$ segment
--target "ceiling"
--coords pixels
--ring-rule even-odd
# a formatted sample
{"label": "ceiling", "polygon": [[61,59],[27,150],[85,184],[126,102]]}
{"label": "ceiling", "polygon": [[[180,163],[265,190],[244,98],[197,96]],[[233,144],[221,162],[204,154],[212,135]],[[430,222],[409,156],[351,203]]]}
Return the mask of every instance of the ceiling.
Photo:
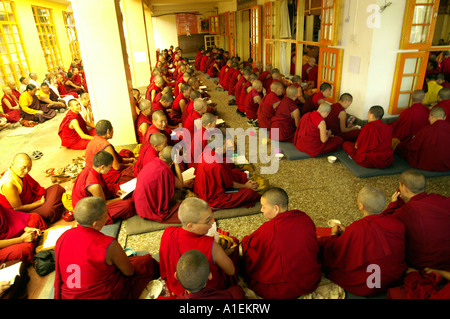
{"label": "ceiling", "polygon": [[206,0],[143,0],[146,5],[151,9],[153,16],[158,16],[167,14],[182,13],[192,12],[217,11],[218,5],[219,2],[231,2],[235,0],[224,0],[218,1]]}

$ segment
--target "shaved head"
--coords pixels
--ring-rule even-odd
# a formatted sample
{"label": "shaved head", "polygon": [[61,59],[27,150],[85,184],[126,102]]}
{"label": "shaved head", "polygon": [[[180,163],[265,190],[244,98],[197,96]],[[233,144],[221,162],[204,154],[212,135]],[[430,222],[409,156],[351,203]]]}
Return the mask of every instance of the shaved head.
{"label": "shaved head", "polygon": [[201,118],[202,126],[205,127],[209,124],[213,124],[216,120],[216,116],[210,113],[204,113]]}
{"label": "shaved head", "polygon": [[288,86],[286,90],[286,96],[292,99],[295,99],[293,98],[297,97],[298,93],[298,88],[292,85],[290,86]]}
{"label": "shaved head", "polygon": [[330,104],[326,103],[321,103],[318,108],[318,112],[321,113],[329,113],[331,111],[331,107]]}
{"label": "shaved head", "polygon": [[202,113],[206,111],[207,107],[207,105],[205,101],[201,98],[198,98],[194,100],[194,110],[195,110],[200,113]]}
{"label": "shaved head", "polygon": [[95,197],[91,196],[92,197],[86,197],[79,200],[76,205],[74,209],[74,217],[78,224],[82,225],[80,226],[91,227],[95,221],[99,221],[104,215],[107,211],[106,202],[105,200],[99,197]]}
{"label": "shaved head", "polygon": [[168,118],[166,116],[162,110],[156,110],[156,111],[152,113],[152,120],[155,121],[156,121],[164,117],[164,118]]}
{"label": "shaved head", "polygon": [[417,103],[419,103],[423,101],[425,97],[425,92],[422,90],[414,90],[412,94],[412,102]]}
{"label": "shaved head", "polygon": [[282,188],[277,187],[273,187],[263,193],[262,197],[264,197],[270,205],[274,206],[277,205],[279,206],[281,210],[288,210],[289,198],[287,194]]}
{"label": "shaved head", "polygon": [[10,168],[15,174],[21,178],[23,178],[28,174],[32,167],[32,161],[29,155],[25,153],[19,153],[14,156],[14,157],[12,162]]}
{"label": "shaved head", "polygon": [[421,173],[415,170],[407,170],[400,175],[400,184],[406,186],[412,193],[417,194],[424,192],[426,188],[426,180],[425,176]]}
{"label": "shaved head", "polygon": [[144,111],[148,109],[152,109],[152,104],[149,100],[145,99],[142,99],[139,103],[139,107],[140,111]]}
{"label": "shaved head", "polygon": [[13,162],[22,161],[32,161],[30,156],[28,154],[24,153],[19,153],[15,155],[13,159]]}
{"label": "shaved head", "polygon": [[445,110],[445,109],[439,106],[434,106],[430,111],[430,116],[434,117],[436,119],[442,119],[442,120],[446,117]]}
{"label": "shaved head", "polygon": [[176,274],[179,281],[182,286],[187,290],[194,293],[199,291],[204,288],[208,280],[210,272],[209,262],[207,257],[199,250],[191,250],[186,252],[182,255],[178,261],[176,269]]}
{"label": "shaved head", "polygon": [[183,226],[185,226],[189,223],[196,223],[202,219],[202,213],[209,212],[210,208],[209,204],[205,201],[199,198],[195,197],[187,197],[181,204],[178,211],[178,216]]}
{"label": "shaved head", "polygon": [[171,146],[165,146],[161,151],[159,155],[159,158],[167,164],[169,165],[173,162],[172,155],[172,151],[173,147]]}
{"label": "shaved head", "polygon": [[360,190],[358,197],[358,201],[362,204],[364,208],[369,214],[373,215],[380,214],[384,209],[386,203],[386,199],[384,193],[379,189],[375,187],[369,186],[365,186]]}
{"label": "shaved head", "polygon": [[376,106],[372,106],[369,110],[369,114],[370,113],[378,120],[382,119],[382,118],[384,114],[384,109],[380,106],[378,105],[374,105]]}
{"label": "shaved head", "polygon": [[163,145],[167,143],[167,138],[164,134],[160,133],[157,132],[150,135],[149,143],[155,148],[156,146]]}
{"label": "shaved head", "polygon": [[438,95],[441,99],[441,100],[445,100],[450,99],[450,88],[441,88],[443,89],[439,90]]}

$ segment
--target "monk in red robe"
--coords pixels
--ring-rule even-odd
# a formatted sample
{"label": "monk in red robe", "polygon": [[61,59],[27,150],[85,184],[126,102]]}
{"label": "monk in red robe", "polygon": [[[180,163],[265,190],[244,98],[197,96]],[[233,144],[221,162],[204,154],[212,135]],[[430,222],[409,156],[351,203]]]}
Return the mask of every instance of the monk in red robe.
{"label": "monk in red robe", "polygon": [[147,88],[145,99],[146,99],[152,102],[153,105],[155,97],[155,96],[162,91],[165,86],[165,82],[162,76],[160,75],[155,77],[153,84],[152,83],[148,89]]}
{"label": "monk in red robe", "polygon": [[218,87],[221,87],[219,88],[224,89],[223,84],[224,86],[224,82],[225,76],[228,71],[231,67],[232,61],[230,58],[229,60],[227,60],[225,65],[223,66],[222,67],[219,74],[219,82]]}
{"label": "monk in red robe", "polygon": [[236,69],[238,69],[238,63],[234,62],[232,62],[230,67],[224,76],[222,88],[223,86],[224,90],[229,91],[229,84],[231,76],[233,75]]}
{"label": "monk in red robe", "polygon": [[397,154],[406,159],[411,167],[429,171],[446,171],[450,170],[450,150],[449,146],[450,136],[450,123],[446,121],[446,115],[444,109],[441,107],[435,107],[430,111],[429,118],[429,123],[432,124],[421,129],[406,146],[405,149],[401,149],[402,144],[399,144],[396,150]]}
{"label": "monk in red robe", "polygon": [[[388,288],[396,285],[401,281],[403,274],[407,267],[405,261],[405,227],[403,223],[394,217],[382,212],[385,206],[385,194],[376,187],[366,186],[359,192],[357,200],[358,207],[364,217],[345,227],[339,223],[332,227],[331,236],[320,237],[319,240],[325,273],[328,278],[352,294],[359,296],[376,296],[385,292]],[[379,270],[374,274],[373,264]],[[379,276],[374,279],[374,275]]]}
{"label": "monk in red robe", "polygon": [[56,81],[55,85],[57,88],[61,98],[63,98],[69,95],[74,96],[72,97],[77,98],[80,96],[75,92],[68,92],[64,84],[65,83],[65,79],[63,75],[59,73],[57,74],[56,75]]}
{"label": "monk in red robe", "polygon": [[76,178],[72,192],[72,204],[74,208],[82,198],[94,196],[103,198],[106,201],[108,213],[106,224],[113,224],[116,219],[125,220],[135,215],[136,212],[131,198],[123,199],[119,196],[124,195],[124,191],[111,188],[106,182],[103,177],[112,168],[113,156],[106,151],[99,151],[93,158],[92,166],[86,166]]}
{"label": "monk in red robe", "polygon": [[171,137],[172,131],[168,126],[168,121],[167,117],[163,111],[161,110],[157,110],[152,113],[152,124],[147,130],[146,134],[145,134],[142,142],[141,149],[147,145],[152,134],[157,132],[161,133],[166,136],[168,145],[174,146],[174,142]]}
{"label": "monk in red robe", "polygon": [[199,98],[201,98],[201,94],[199,91],[195,91],[191,90],[190,99],[189,97],[189,102],[182,114],[181,120],[182,126],[183,127],[185,127],[186,123],[186,119],[190,116],[192,116],[192,113],[194,109],[194,101]]}
{"label": "monk in red robe", "polygon": [[[138,299],[151,280],[159,277],[159,264],[148,254],[140,256],[128,257],[123,249],[116,239],[100,232],[107,220],[108,209],[103,198],[91,197],[80,200],[74,210],[74,216],[78,226],[63,233],[55,245],[55,267],[56,271],[54,285],[55,290],[54,299]],[[76,279],[74,283],[74,277],[77,273]]]}
{"label": "monk in red robe", "polygon": [[200,119],[202,115],[206,113],[207,111],[207,103],[201,98],[196,98],[193,103],[193,108],[190,115],[188,115],[183,126],[183,127],[189,131],[191,140],[193,138],[195,130],[195,120]]}
{"label": "monk in red robe", "polygon": [[153,133],[150,137],[150,141],[145,147],[140,150],[139,156],[134,165],[134,176],[137,177],[140,172],[143,168],[145,166],[159,156],[159,152],[167,146],[167,140],[166,136],[161,133]]}
{"label": "monk in red robe", "polygon": [[327,127],[331,131],[333,135],[341,137],[344,141],[348,141],[355,142],[359,135],[361,130],[359,126],[356,126],[352,124],[347,124],[347,115],[346,110],[351,104],[354,98],[348,93],[343,93],[340,97],[339,101],[331,105],[331,110],[329,115],[325,118],[325,122]]}
{"label": "monk in red robe", "polygon": [[[180,206],[178,214],[183,227],[167,227],[162,236],[159,254],[161,271],[161,278],[165,281],[170,292],[176,296],[183,294],[185,290],[175,276],[178,261],[183,254],[188,251],[194,249],[198,250],[207,256],[212,276],[211,280],[207,281],[206,287],[222,290],[226,289],[237,284],[237,278],[239,254],[237,247],[232,251],[230,257],[225,251],[215,240],[213,236],[206,235],[214,223],[213,214],[211,209],[207,202],[195,197],[191,197],[185,199]],[[234,242],[239,245],[238,239],[233,238]]]}
{"label": "monk in red robe", "polygon": [[185,290],[186,291],[182,294],[175,299],[245,299],[245,294],[243,290],[239,285],[233,286],[225,290],[221,290],[209,287],[207,287],[207,282],[212,279],[208,258],[200,251],[195,249],[191,249],[184,253],[179,259],[177,264],[175,276]]}
{"label": "monk in red robe", "polygon": [[257,113],[258,117],[258,123],[259,127],[270,131],[271,127],[271,121],[272,117],[276,115],[276,109],[281,101],[283,97],[285,90],[283,85],[279,82],[274,82],[271,86],[271,92],[266,94],[262,99]]}
{"label": "monk in red robe", "polygon": [[[244,184],[238,183],[229,165],[223,161],[226,153],[227,145],[233,141],[227,139],[224,133],[222,132],[222,140],[215,141],[216,136],[220,137],[220,133],[213,134],[208,141],[208,144],[204,150],[201,157],[198,162],[195,172],[196,177],[194,181],[194,191],[199,198],[205,200],[209,205],[215,209],[221,209],[238,207],[246,204],[253,203],[259,200],[260,195],[254,191],[259,186],[256,182],[249,180]],[[216,129],[219,133],[221,131]]]}
{"label": "monk in red robe", "polygon": [[194,63],[196,69],[199,70],[200,70],[200,63],[202,58],[205,51],[203,47],[199,49],[196,56],[195,63],[195,65]]}
{"label": "monk in red robe", "polygon": [[200,61],[200,68],[199,70],[204,73],[206,73],[206,64],[210,56],[211,52],[209,51],[205,51]]}
{"label": "monk in red robe", "polygon": [[200,160],[203,152],[208,142],[210,135],[204,132],[209,132],[216,127],[216,118],[213,114],[209,113],[204,113],[200,119],[198,123],[200,127],[196,126],[191,134],[190,142],[186,141],[187,143],[186,148],[191,151],[185,155],[190,155],[190,160],[187,166],[196,168],[197,164]]}
{"label": "monk in red robe", "polygon": [[[179,164],[173,161],[171,154],[173,147],[167,146],[160,152],[159,157],[146,164],[140,172],[137,178],[136,188],[133,194],[133,199],[136,209],[137,214],[142,218],[152,220],[163,223],[180,223],[177,215],[179,204],[175,202],[174,196],[176,188],[181,189],[184,185]],[[172,172],[171,165],[175,166],[176,175]]]}
{"label": "monk in red robe", "polygon": [[294,142],[295,147],[299,150],[313,157],[315,157],[321,154],[325,154],[333,152],[341,148],[343,140],[340,136],[331,136],[331,130],[328,130],[326,124],[325,119],[329,114],[331,110],[331,106],[327,103],[322,103],[319,107],[317,111],[313,111],[306,114],[302,117],[296,131]]}
{"label": "monk in red robe", "polygon": [[[239,79],[242,75],[241,70],[241,68],[236,68],[232,74],[229,79],[228,88],[228,95],[230,95],[233,97],[234,97],[236,85]],[[234,98],[227,103],[230,105],[234,105],[236,102],[235,98]]]}
{"label": "monk in red robe", "polygon": [[75,99],[73,99],[68,102],[69,110],[66,114],[61,123],[59,127],[58,134],[61,139],[61,145],[70,149],[79,150],[85,150],[88,144],[95,134],[95,129],[87,129],[86,123],[80,114],[81,110],[81,105],[79,101]]}
{"label": "monk in red robe", "polygon": [[174,89],[174,96],[178,96],[178,95],[180,92],[180,88],[183,83],[188,83],[189,80],[192,75],[192,73],[187,71],[185,72],[184,72],[182,76],[178,80],[176,85]]}
{"label": "monk in red robe", "polygon": [[186,83],[185,83],[181,85],[181,91],[175,99],[173,103],[170,115],[173,121],[177,120],[179,124],[181,121],[182,114],[187,106],[189,102],[189,99],[191,91],[191,87]]}
{"label": "monk in red robe", "polygon": [[305,88],[307,90],[312,89],[317,87],[318,71],[318,67],[316,63],[316,58],[314,57],[309,57],[308,61],[307,62],[302,68],[302,79],[307,82],[307,84]]}
{"label": "monk in red robe", "polygon": [[254,125],[258,125],[258,110],[260,106],[261,101],[263,97],[263,86],[260,80],[254,80],[251,85],[250,93],[246,94],[244,102],[243,101],[246,116],[249,124]]}
{"label": "monk in red robe", "polygon": [[326,99],[331,96],[332,90],[332,86],[328,83],[325,82],[321,84],[319,91],[311,95],[305,102],[301,110],[301,116],[309,112],[311,112],[318,109],[319,105],[326,102]]}
{"label": "monk in red robe", "polygon": [[245,279],[251,289],[259,296],[269,299],[292,299],[313,292],[317,287],[321,279],[321,266],[318,259],[319,248],[316,236],[314,222],[307,214],[299,210],[288,210],[289,199],[285,191],[280,188],[271,188],[261,196],[261,211],[268,221],[251,234],[242,238],[242,248],[245,272]]}
{"label": "monk in red robe", "polygon": [[[246,90],[251,84],[249,81],[249,77],[252,73],[251,69],[247,68],[241,70],[241,76],[240,76],[238,81],[235,86],[235,90],[233,94],[231,94],[235,96],[236,106],[237,104],[237,110],[241,112],[241,113],[245,113],[245,107],[241,101],[241,96],[243,93],[245,99]],[[244,83],[246,87],[245,89],[244,87]]]}
{"label": "monk in red robe", "polygon": [[19,103],[21,110],[21,116],[24,120],[37,122],[42,123],[56,116],[56,111],[47,107],[46,104],[40,102],[36,95],[37,88],[32,84],[28,84],[26,91],[22,93],[19,99]]}
{"label": "monk in red robe", "polygon": [[438,94],[438,103],[433,106],[436,107],[442,107],[445,111],[446,117],[446,121],[449,122],[450,122],[450,88],[444,88],[440,90]]}
{"label": "monk in red robe", "polygon": [[394,160],[393,152],[391,144],[392,138],[392,126],[386,124],[381,121],[384,114],[384,109],[380,106],[372,106],[368,113],[368,122],[362,129],[356,142],[356,143],[345,141],[342,146],[344,150],[358,165],[369,168],[385,168],[392,164]]}
{"label": "monk in red robe", "polygon": [[139,103],[139,108],[140,112],[136,120],[136,130],[138,138],[139,144],[143,144],[143,137],[144,137],[147,130],[152,124],[151,115],[153,111],[152,109],[152,105],[150,101],[146,99],[142,99]]}
{"label": "monk in red robe", "polygon": [[41,235],[43,230],[47,229],[47,226],[41,216],[35,213],[26,213],[9,209],[0,204],[0,264],[7,261],[20,260],[26,263],[33,263],[34,259],[35,249],[37,245],[37,238]]}
{"label": "monk in red robe", "polygon": [[12,92],[11,88],[6,86],[2,88],[4,94],[1,100],[3,113],[3,116],[6,117],[8,123],[15,123],[19,121],[21,117],[20,112],[19,100],[18,99]]}
{"label": "monk in red robe", "polygon": [[404,172],[400,175],[399,186],[399,190],[393,194],[391,202],[385,211],[386,214],[391,214],[403,222],[406,228],[406,258],[408,266],[421,270],[427,267],[450,271],[450,247],[448,244],[450,237],[448,230],[450,226],[450,198],[442,195],[430,193],[426,194],[426,179],[422,174],[414,170],[409,170]]}
{"label": "monk in red robe", "polygon": [[268,64],[265,66],[265,70],[260,74],[258,79],[263,83],[264,88],[265,88],[267,92],[269,88],[268,84],[268,80],[271,79],[271,75],[273,68],[274,67],[270,64]]}
{"label": "monk in red robe", "polygon": [[[177,118],[178,117],[173,117],[171,116],[171,112],[173,107],[174,99],[171,93],[166,93],[161,96],[161,99],[157,102],[152,105],[153,112],[160,111],[164,112],[165,115],[168,121],[168,127],[171,128],[176,128],[181,122],[181,115]],[[178,113],[181,111],[177,110],[176,112]]]}
{"label": "monk in red robe", "polygon": [[39,214],[46,222],[53,223],[60,219],[65,209],[61,200],[62,196],[65,192],[64,188],[58,184],[55,184],[46,189],[29,175],[32,167],[32,160],[26,153],[19,153],[14,158],[10,168],[3,173],[0,182],[0,204],[7,208],[24,212],[31,212]]}
{"label": "monk in red robe", "polygon": [[419,271],[413,268],[408,268],[407,273],[403,281],[403,285],[400,287],[389,288],[386,298],[387,299],[450,299],[450,272],[448,271],[440,270],[429,268]]}
{"label": "monk in red robe", "polygon": [[79,95],[85,91],[81,83],[78,84],[74,82],[73,72],[68,72],[67,74],[67,78],[64,79],[64,85],[66,92],[71,93],[69,92],[73,92]]}
{"label": "monk in red robe", "polygon": [[282,76],[278,68],[273,68],[272,73],[269,79],[266,80],[266,87],[267,85],[266,93],[270,93],[270,88],[273,83],[278,82],[282,82]]}
{"label": "monk in red robe", "polygon": [[[293,142],[295,137],[296,130],[300,120],[300,112],[295,102],[298,95],[298,89],[294,86],[289,86],[286,90],[286,94],[277,107],[275,115],[272,119],[271,124],[271,129],[270,138],[276,140],[284,142]],[[278,137],[273,134],[274,129],[278,129]]]}
{"label": "monk in red robe", "polygon": [[417,133],[420,130],[424,127],[429,125],[428,116],[429,118],[429,108],[422,104],[426,93],[422,90],[417,90],[412,93],[412,105],[404,110],[402,112],[397,120],[393,124],[393,136],[392,145],[394,149],[400,143],[404,143],[405,147]]}
{"label": "monk in red robe", "polygon": [[120,189],[120,185],[134,178],[134,174],[133,170],[134,166],[135,158],[124,158],[117,152],[112,144],[107,140],[113,138],[114,131],[111,122],[107,120],[99,120],[96,124],[95,130],[96,134],[86,147],[85,158],[85,167],[92,167],[93,159],[96,153],[100,151],[105,151],[111,154],[113,158],[112,168],[105,173],[103,177],[108,187],[112,190],[114,194]]}

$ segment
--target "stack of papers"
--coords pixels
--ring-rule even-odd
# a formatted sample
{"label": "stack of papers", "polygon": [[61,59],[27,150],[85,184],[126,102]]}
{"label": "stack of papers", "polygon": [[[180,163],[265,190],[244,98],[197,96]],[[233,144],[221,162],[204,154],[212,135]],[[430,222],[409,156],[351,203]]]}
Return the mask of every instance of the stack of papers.
{"label": "stack of papers", "polygon": [[216,121],[216,125],[219,125],[224,123],[226,122],[222,119],[217,119]]}
{"label": "stack of papers", "polygon": [[135,190],[136,186],[137,178],[135,178],[125,183],[120,185],[120,189],[125,192],[120,198],[123,199]]}
{"label": "stack of papers", "polygon": [[240,165],[249,164],[248,160],[246,159],[245,155],[241,155],[239,156],[235,156],[234,159],[235,164]]}
{"label": "stack of papers", "polygon": [[199,89],[203,89],[201,90],[206,89],[207,89],[207,86],[205,85],[201,85],[203,86],[199,86]]}
{"label": "stack of papers", "polygon": [[50,249],[54,247],[55,247],[57,241],[62,234],[66,231],[72,228],[72,226],[66,226],[62,227],[56,227],[48,229],[48,232],[43,244],[43,249]]}
{"label": "stack of papers", "polygon": [[18,262],[8,267],[1,269],[0,270],[0,282],[4,282],[2,281],[9,282],[11,286],[12,285],[14,284],[16,276],[20,276],[20,268],[22,264],[22,262]]}
{"label": "stack of papers", "polygon": [[192,167],[182,172],[183,181],[186,181],[194,179],[195,177],[194,172],[195,174],[195,169],[196,168]]}

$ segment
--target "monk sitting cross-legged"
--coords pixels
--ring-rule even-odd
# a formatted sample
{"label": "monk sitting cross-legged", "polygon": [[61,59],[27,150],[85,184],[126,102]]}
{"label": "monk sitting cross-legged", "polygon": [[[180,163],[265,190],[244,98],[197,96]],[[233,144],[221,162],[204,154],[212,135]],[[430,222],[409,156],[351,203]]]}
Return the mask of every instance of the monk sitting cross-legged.
{"label": "monk sitting cross-legged", "polygon": [[392,145],[394,149],[399,143],[405,144],[403,145],[398,145],[401,148],[406,146],[409,141],[416,135],[418,131],[424,127],[429,125],[428,119],[429,115],[429,108],[422,104],[425,94],[424,90],[417,90],[412,93],[412,105],[404,110],[402,112],[397,120],[393,124],[393,136]]}
{"label": "monk sitting cross-legged", "polygon": [[406,228],[406,259],[409,266],[421,270],[427,267],[450,271],[450,234],[448,230],[450,226],[450,197],[443,196],[439,194],[429,193],[426,192],[426,179],[424,175],[414,170],[409,170],[404,172],[400,175],[399,186],[399,190],[395,192],[389,205],[384,213],[389,213],[403,222]]}
{"label": "monk sitting cross-legged", "polygon": [[[385,194],[376,187],[366,186],[359,193],[357,200],[358,207],[364,217],[345,227],[339,223],[332,227],[332,235],[319,238],[325,273],[328,278],[352,294],[359,296],[376,296],[386,291],[386,289],[399,283],[406,269],[405,256],[405,226],[401,221],[383,212],[385,205]],[[378,276],[377,283],[373,283],[374,270],[368,266],[376,266]]]}
{"label": "monk sitting cross-legged", "polygon": [[244,299],[245,295],[244,291],[239,285],[233,286],[225,290],[221,290],[209,287],[207,287],[207,282],[212,279],[212,272],[211,274],[208,258],[199,250],[193,249],[184,253],[179,259],[177,264],[175,276],[185,290],[183,294],[177,297],[177,299]]}
{"label": "monk sitting cross-legged", "polygon": [[137,177],[141,170],[149,163],[159,156],[159,152],[167,146],[167,137],[161,133],[153,133],[150,138],[149,144],[148,142],[145,147],[140,150],[139,156],[134,165],[134,176]]}
{"label": "monk sitting cross-legged", "polygon": [[399,144],[396,150],[398,155],[406,159],[409,165],[414,168],[430,171],[446,171],[450,170],[450,150],[449,146],[450,136],[450,123],[446,121],[446,115],[444,109],[441,107],[433,107],[429,115],[429,121],[430,125],[426,126],[419,130],[411,141],[405,145]]}
{"label": "monk sitting cross-legged", "polygon": [[265,129],[270,131],[271,127],[271,121],[272,117],[276,114],[276,109],[280,102],[283,97],[285,89],[281,82],[272,82],[270,93],[268,93],[262,98],[257,114],[258,120],[258,124],[261,129]]}
{"label": "monk sitting cross-legged", "polygon": [[326,103],[326,98],[330,97],[332,93],[332,86],[328,83],[325,82],[320,85],[319,92],[317,92],[311,95],[305,102],[301,110],[301,116],[305,115],[306,113],[311,112],[318,109],[319,105],[323,103]]}
{"label": "monk sitting cross-legged", "polygon": [[[128,257],[123,249],[116,239],[100,232],[107,221],[108,215],[108,209],[104,199],[95,197],[81,199],[74,208],[74,216],[78,226],[63,233],[56,243],[55,250],[55,268],[56,272],[54,284],[55,292],[54,299],[138,299],[152,278],[159,278],[159,264],[148,254],[138,256]],[[77,283],[73,285],[74,264],[79,276]]]}
{"label": "monk sitting cross-legged", "polygon": [[42,123],[56,116],[56,111],[47,107],[46,104],[40,102],[36,95],[37,90],[36,86],[32,84],[27,84],[26,91],[22,93],[19,99],[19,103],[21,110],[21,115],[24,120],[37,122]]}
{"label": "monk sitting cross-legged", "polygon": [[135,159],[133,158],[124,158],[116,152],[115,147],[107,140],[113,138],[114,131],[111,122],[107,120],[99,120],[96,124],[95,130],[96,134],[92,140],[88,144],[86,148],[85,159],[85,167],[92,167],[93,158],[96,153],[103,150],[111,154],[113,158],[112,168],[105,174],[104,179],[110,189],[115,193],[119,190],[120,185],[134,178],[133,166]]}
{"label": "monk sitting cross-legged", "polygon": [[26,153],[20,153],[15,156],[9,169],[4,172],[0,180],[0,204],[7,208],[13,209],[17,211],[38,213],[45,221],[52,223],[57,221],[61,218],[62,214],[65,209],[62,203],[61,197],[65,192],[64,188],[58,184],[55,184],[46,189],[40,185],[37,181],[32,178],[29,173],[32,168],[32,160]]}
{"label": "monk sitting cross-legged", "polygon": [[[220,244],[216,242],[214,237],[206,235],[209,231],[214,223],[213,214],[211,208],[208,203],[198,198],[190,197],[184,200],[180,206],[178,214],[182,227],[167,227],[162,235],[159,253],[161,272],[161,278],[165,281],[170,292],[174,295],[180,295],[184,293],[185,289],[175,277],[176,268],[179,258],[187,251],[194,249],[201,251],[208,259],[212,278],[207,282],[206,287],[223,290],[228,288],[237,284],[237,269],[239,257],[239,250],[235,248],[229,257]],[[233,238],[234,242],[238,245],[239,243],[237,239]]]}
{"label": "monk sitting cross-legged", "polygon": [[168,119],[164,112],[161,110],[157,110],[152,113],[152,124],[147,130],[142,141],[141,149],[143,149],[149,141],[150,137],[153,133],[161,133],[166,136],[168,145],[174,146],[174,142],[171,137],[172,130],[168,128]]}
{"label": "monk sitting cross-legged", "polygon": [[146,99],[142,99],[139,103],[139,108],[140,112],[136,120],[136,127],[138,139],[139,144],[142,144],[143,140],[143,138],[148,128],[152,125],[151,116],[153,110],[152,109],[152,105],[150,101]]}
{"label": "monk sitting cross-legged", "polygon": [[88,144],[95,134],[95,130],[93,129],[88,130],[86,123],[80,114],[81,108],[80,102],[76,99],[72,99],[68,102],[69,110],[63,119],[58,130],[58,134],[61,139],[61,145],[68,148],[76,150],[85,150]]}
{"label": "monk sitting cross-legged", "polygon": [[450,88],[442,88],[438,93],[438,103],[433,106],[436,107],[442,107],[445,111],[446,117],[446,121],[449,122],[450,122]]}
{"label": "monk sitting cross-legged", "polygon": [[331,130],[327,130],[325,119],[331,111],[331,106],[327,103],[322,103],[319,107],[317,111],[313,111],[306,114],[302,117],[296,131],[294,142],[295,147],[299,150],[313,157],[323,154],[329,153],[340,149],[343,142],[342,138],[338,136],[331,136]]}
{"label": "monk sitting cross-legged", "polygon": [[373,106],[369,109],[368,116],[368,123],[362,129],[356,142],[356,143],[345,141],[342,146],[344,150],[358,165],[369,168],[384,168],[389,166],[393,163],[394,159],[392,147],[392,126],[386,124],[381,121],[384,114],[384,109],[380,106]]}
{"label": "monk sitting cross-legged", "polygon": [[339,101],[331,105],[331,111],[329,115],[325,118],[326,125],[328,129],[330,129],[333,135],[341,137],[345,141],[350,141],[355,142],[360,134],[360,127],[356,126],[352,124],[347,125],[347,116],[346,109],[352,104],[353,98],[349,93],[343,93],[340,97]]}
{"label": "monk sitting cross-legged", "polygon": [[[178,162],[172,159],[172,146],[167,146],[159,152],[159,156],[144,166],[137,177],[136,189],[133,193],[133,199],[137,214],[142,218],[152,220],[163,223],[179,223],[177,213],[179,205],[174,197],[176,188],[181,189],[188,185],[184,183],[180,168]],[[175,174],[172,172],[171,165],[175,165]]]}
{"label": "monk sitting cross-legged", "polygon": [[106,201],[108,212],[108,216],[106,224],[113,224],[116,219],[124,220],[135,215],[136,214],[133,203],[131,198],[127,199],[121,199],[120,197],[124,191],[112,189],[105,181],[103,177],[112,168],[113,160],[113,156],[106,151],[100,151],[94,155],[92,162],[92,166],[86,166],[76,178],[72,192],[72,203],[74,208],[77,204],[77,202],[83,198],[92,196],[102,198]]}
{"label": "monk sitting cross-legged", "polygon": [[225,161],[225,157],[228,145],[232,146],[232,140],[226,136],[226,133],[216,128],[211,134],[207,145],[198,161],[195,171],[196,178],[194,180],[194,192],[202,199],[208,202],[209,205],[215,209],[220,208],[224,209],[237,207],[252,203],[259,201],[260,195],[255,191],[258,187],[258,183],[249,179],[244,183],[233,174],[231,167]]}
{"label": "monk sitting cross-legged", "polygon": [[314,223],[307,214],[299,210],[288,210],[289,198],[283,189],[274,187],[268,190],[261,197],[262,212],[267,221],[251,234],[242,238],[242,248],[244,263],[244,277],[250,288],[258,295],[264,298],[288,299],[297,298],[302,295],[313,292],[317,287],[321,279],[321,266],[318,259],[319,248],[316,235]]}
{"label": "monk sitting cross-legged", "polygon": [[298,95],[298,90],[295,86],[291,85],[286,90],[286,94],[277,107],[276,112],[272,119],[271,124],[271,131],[270,138],[275,140],[277,135],[273,135],[274,129],[278,129],[278,140],[282,142],[293,142],[295,137],[296,130],[300,120],[300,112],[295,101]]}
{"label": "monk sitting cross-legged", "polygon": [[6,118],[9,123],[15,123],[19,121],[21,117],[20,110],[19,101],[17,97],[12,92],[11,88],[5,85],[2,89],[4,94],[2,98],[1,99],[3,114]]}

